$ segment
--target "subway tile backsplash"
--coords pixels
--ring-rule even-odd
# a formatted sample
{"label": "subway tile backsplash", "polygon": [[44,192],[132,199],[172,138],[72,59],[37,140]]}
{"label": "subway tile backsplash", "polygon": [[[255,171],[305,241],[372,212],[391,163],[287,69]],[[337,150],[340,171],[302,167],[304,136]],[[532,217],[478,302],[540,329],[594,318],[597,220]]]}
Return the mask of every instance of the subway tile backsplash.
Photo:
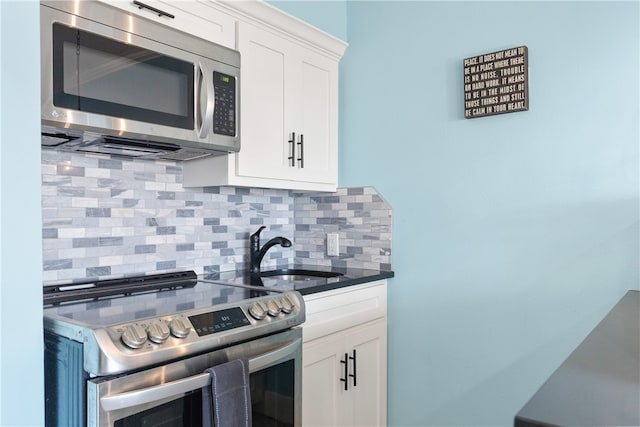
{"label": "subway tile backsplash", "polygon": [[[383,270],[391,270],[392,210],[385,200],[371,187],[363,188],[339,188],[336,193],[294,194],[296,262],[303,262],[307,264],[334,267],[347,267]],[[335,233],[339,235],[340,257],[326,257],[326,233]]]}
{"label": "subway tile backsplash", "polygon": [[[231,187],[182,188],[182,164],[170,161],[139,161],[63,152],[44,149],[42,153],[43,277],[46,284],[74,280],[111,278],[144,273],[194,269],[198,274],[240,269],[248,267],[249,235],[263,225],[267,226],[261,236],[263,242],[280,234],[294,241],[293,248],[273,248],[263,262],[266,267],[281,267],[293,264],[305,264],[390,270],[391,266],[392,209],[373,188],[341,188],[335,193],[302,193],[285,190]],[[327,257],[325,249],[326,232],[338,232],[340,236],[340,257]]]}

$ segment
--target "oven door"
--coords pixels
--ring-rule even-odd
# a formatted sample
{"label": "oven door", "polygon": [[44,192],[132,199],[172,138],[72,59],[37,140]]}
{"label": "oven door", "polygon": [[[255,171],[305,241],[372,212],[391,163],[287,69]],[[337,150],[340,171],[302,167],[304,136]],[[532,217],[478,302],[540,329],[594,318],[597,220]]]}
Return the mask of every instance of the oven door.
{"label": "oven door", "polygon": [[150,426],[202,426],[202,388],[210,383],[209,374],[202,372],[207,368],[238,358],[249,359],[252,412],[253,424],[259,426],[301,426],[301,367],[302,341],[300,328],[294,328],[287,331],[154,368],[122,376],[90,379],[87,384],[87,426],[109,427]]}

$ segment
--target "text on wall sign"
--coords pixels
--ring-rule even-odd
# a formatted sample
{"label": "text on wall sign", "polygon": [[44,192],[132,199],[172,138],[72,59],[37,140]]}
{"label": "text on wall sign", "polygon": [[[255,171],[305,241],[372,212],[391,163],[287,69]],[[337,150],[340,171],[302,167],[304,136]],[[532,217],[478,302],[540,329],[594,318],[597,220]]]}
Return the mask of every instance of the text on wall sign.
{"label": "text on wall sign", "polygon": [[465,118],[472,118],[528,110],[529,105],[528,86],[528,51],[526,46],[521,46],[464,59],[464,94]]}

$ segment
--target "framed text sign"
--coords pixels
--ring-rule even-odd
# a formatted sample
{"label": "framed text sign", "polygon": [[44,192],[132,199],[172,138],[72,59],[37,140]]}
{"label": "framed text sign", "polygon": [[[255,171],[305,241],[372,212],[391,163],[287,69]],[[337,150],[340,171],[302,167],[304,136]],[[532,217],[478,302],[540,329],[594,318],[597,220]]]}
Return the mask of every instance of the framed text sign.
{"label": "framed text sign", "polygon": [[528,84],[528,51],[526,46],[521,46],[464,59],[464,94],[465,118],[472,118],[528,110],[529,105]]}

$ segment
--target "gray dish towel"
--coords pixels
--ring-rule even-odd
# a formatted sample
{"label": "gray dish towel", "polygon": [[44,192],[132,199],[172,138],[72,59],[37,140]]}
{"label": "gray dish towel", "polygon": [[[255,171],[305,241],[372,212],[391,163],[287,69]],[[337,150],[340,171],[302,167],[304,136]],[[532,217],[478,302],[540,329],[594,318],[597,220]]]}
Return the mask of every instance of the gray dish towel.
{"label": "gray dish towel", "polygon": [[238,359],[209,368],[204,371],[209,373],[211,378],[211,385],[202,388],[203,402],[203,427],[252,427],[252,416],[249,377],[249,365],[247,359]]}

